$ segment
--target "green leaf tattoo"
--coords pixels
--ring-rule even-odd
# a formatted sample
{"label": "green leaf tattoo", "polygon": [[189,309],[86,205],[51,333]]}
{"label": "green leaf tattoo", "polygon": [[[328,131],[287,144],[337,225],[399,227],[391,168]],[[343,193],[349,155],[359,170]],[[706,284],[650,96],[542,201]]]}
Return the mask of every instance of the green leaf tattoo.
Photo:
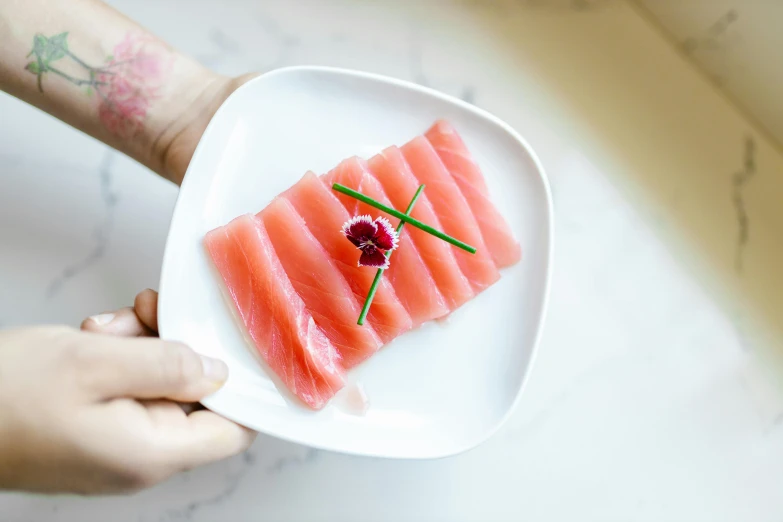
{"label": "green leaf tattoo", "polygon": [[49,38],[45,50],[45,59],[47,63],[63,58],[68,51],[68,47],[67,40],[68,32],[64,32]]}
{"label": "green leaf tattoo", "polygon": [[45,52],[48,42],[48,38],[40,34],[34,35],[33,48],[28,56],[34,54],[38,56],[42,56]]}
{"label": "green leaf tattoo", "polygon": [[28,63],[25,68],[27,70],[33,74],[37,75],[40,73],[40,69],[39,65],[37,61],[33,61]]}
{"label": "green leaf tattoo", "polygon": [[42,80],[43,74],[49,70],[48,60],[45,56],[53,54],[49,52],[50,44],[50,39],[41,34],[36,34],[33,39],[33,48],[27,56],[35,55],[35,60],[28,63],[25,67],[26,70],[37,76],[37,84],[40,92],[43,92]]}
{"label": "green leaf tattoo", "polygon": [[[39,33],[34,36],[33,45],[28,57],[34,56],[34,60],[26,64],[25,69],[31,73],[37,76],[37,84],[40,92],[43,92],[42,77],[47,73],[53,73],[65,79],[76,86],[82,86],[86,85],[92,88],[88,91],[92,94],[92,89],[101,84],[96,78],[95,72],[104,70],[100,68],[92,67],[70,52],[68,44],[68,31],[48,37]],[[68,57],[77,64],[87,70],[90,79],[85,79],[74,77],[56,68],[51,64],[66,57]]]}

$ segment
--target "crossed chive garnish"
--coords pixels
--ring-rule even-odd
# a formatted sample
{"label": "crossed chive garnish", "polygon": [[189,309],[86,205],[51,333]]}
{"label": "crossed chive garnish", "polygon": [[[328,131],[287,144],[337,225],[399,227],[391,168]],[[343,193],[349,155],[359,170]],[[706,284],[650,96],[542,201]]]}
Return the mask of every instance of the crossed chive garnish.
{"label": "crossed chive garnish", "polygon": [[[468,252],[472,254],[476,252],[475,248],[432,227],[410,216],[414,206],[425,187],[423,184],[419,186],[404,213],[383,204],[372,198],[338,183],[333,183],[332,189],[345,195],[349,196],[401,220],[396,229],[396,234],[398,238],[406,223]],[[356,324],[363,325],[383,274],[386,268],[382,267],[378,269],[365,301]],[[386,266],[388,266],[388,258],[392,255],[393,248],[386,250],[385,255],[387,259]]]}

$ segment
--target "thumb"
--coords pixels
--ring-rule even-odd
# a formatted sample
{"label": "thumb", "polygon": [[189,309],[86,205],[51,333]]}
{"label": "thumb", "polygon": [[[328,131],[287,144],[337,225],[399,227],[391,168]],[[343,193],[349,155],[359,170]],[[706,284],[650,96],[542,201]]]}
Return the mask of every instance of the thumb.
{"label": "thumb", "polygon": [[103,399],[123,397],[142,399],[168,399],[181,402],[195,402],[214,392],[224,384],[228,376],[228,368],[222,361],[200,355],[185,345],[153,338],[121,338],[92,334],[83,334],[91,336],[83,357],[90,362],[90,380],[95,392]]}
{"label": "thumb", "polygon": [[141,318],[136,314],[132,308],[127,307],[113,312],[96,315],[85,319],[81,324],[80,328],[84,331],[128,337],[151,336],[155,334]]}
{"label": "thumb", "polygon": [[145,289],[136,296],[134,303],[134,310],[141,323],[154,332],[158,333],[157,313],[158,297],[158,293],[150,289]]}

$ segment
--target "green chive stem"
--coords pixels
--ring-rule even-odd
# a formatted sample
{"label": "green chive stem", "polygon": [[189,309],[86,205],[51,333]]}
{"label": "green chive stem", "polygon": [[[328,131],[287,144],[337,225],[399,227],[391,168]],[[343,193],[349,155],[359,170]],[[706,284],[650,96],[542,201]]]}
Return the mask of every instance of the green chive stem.
{"label": "green chive stem", "polygon": [[472,254],[476,252],[475,248],[463,242],[435,229],[428,225],[419,221],[414,218],[385,205],[363,194],[338,183],[334,183],[331,188],[336,191],[347,195],[385,212],[407,223],[466,251]]}
{"label": "green chive stem", "polygon": [[[376,273],[375,277],[371,286],[357,322],[358,325],[363,325],[365,319],[375,295],[383,273],[386,269],[379,268]],[[404,214],[409,215],[423,190],[426,185],[420,185],[409,204]],[[396,229],[399,238],[399,236],[406,221],[401,220]],[[391,255],[392,251],[387,251],[385,254],[388,259]]]}

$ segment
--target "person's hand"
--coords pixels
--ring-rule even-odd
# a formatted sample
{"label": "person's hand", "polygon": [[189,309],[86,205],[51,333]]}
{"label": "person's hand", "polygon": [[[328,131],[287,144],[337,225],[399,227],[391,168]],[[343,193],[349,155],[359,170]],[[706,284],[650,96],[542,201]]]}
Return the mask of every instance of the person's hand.
{"label": "person's hand", "polygon": [[143,337],[152,336],[157,337],[158,333],[157,315],[158,295],[154,290],[147,289],[137,294],[132,307],[128,307],[112,312],[101,314],[87,318],[81,324],[81,330],[95,333],[129,337]]}
{"label": "person's hand", "polygon": [[193,403],[218,389],[227,378],[227,369],[222,362],[200,356],[186,346],[146,336],[155,331],[156,295],[148,290],[137,297],[135,309],[129,308],[87,320],[82,327],[93,332],[81,332],[65,327],[36,327],[0,332],[0,489],[16,489],[41,492],[104,493],[126,492],[153,485],[180,471],[239,453],[249,446],[255,436],[252,432],[206,410],[188,413],[177,403]]}
{"label": "person's hand", "polygon": [[209,77],[200,79],[202,93],[191,106],[189,110],[178,116],[176,120],[169,124],[167,130],[154,144],[153,157],[157,158],[154,162],[157,173],[179,185],[182,181],[196,147],[208,124],[221,104],[240,86],[259,74],[251,73],[233,78],[220,76],[210,72]]}
{"label": "person's hand", "polygon": [[[127,337],[158,337],[157,313],[158,307],[158,293],[150,289],[145,289],[136,296],[133,307],[126,307],[116,311],[100,314],[86,318],[81,324],[81,330],[95,333]],[[181,403],[182,409],[188,413],[204,407],[198,403]]]}

